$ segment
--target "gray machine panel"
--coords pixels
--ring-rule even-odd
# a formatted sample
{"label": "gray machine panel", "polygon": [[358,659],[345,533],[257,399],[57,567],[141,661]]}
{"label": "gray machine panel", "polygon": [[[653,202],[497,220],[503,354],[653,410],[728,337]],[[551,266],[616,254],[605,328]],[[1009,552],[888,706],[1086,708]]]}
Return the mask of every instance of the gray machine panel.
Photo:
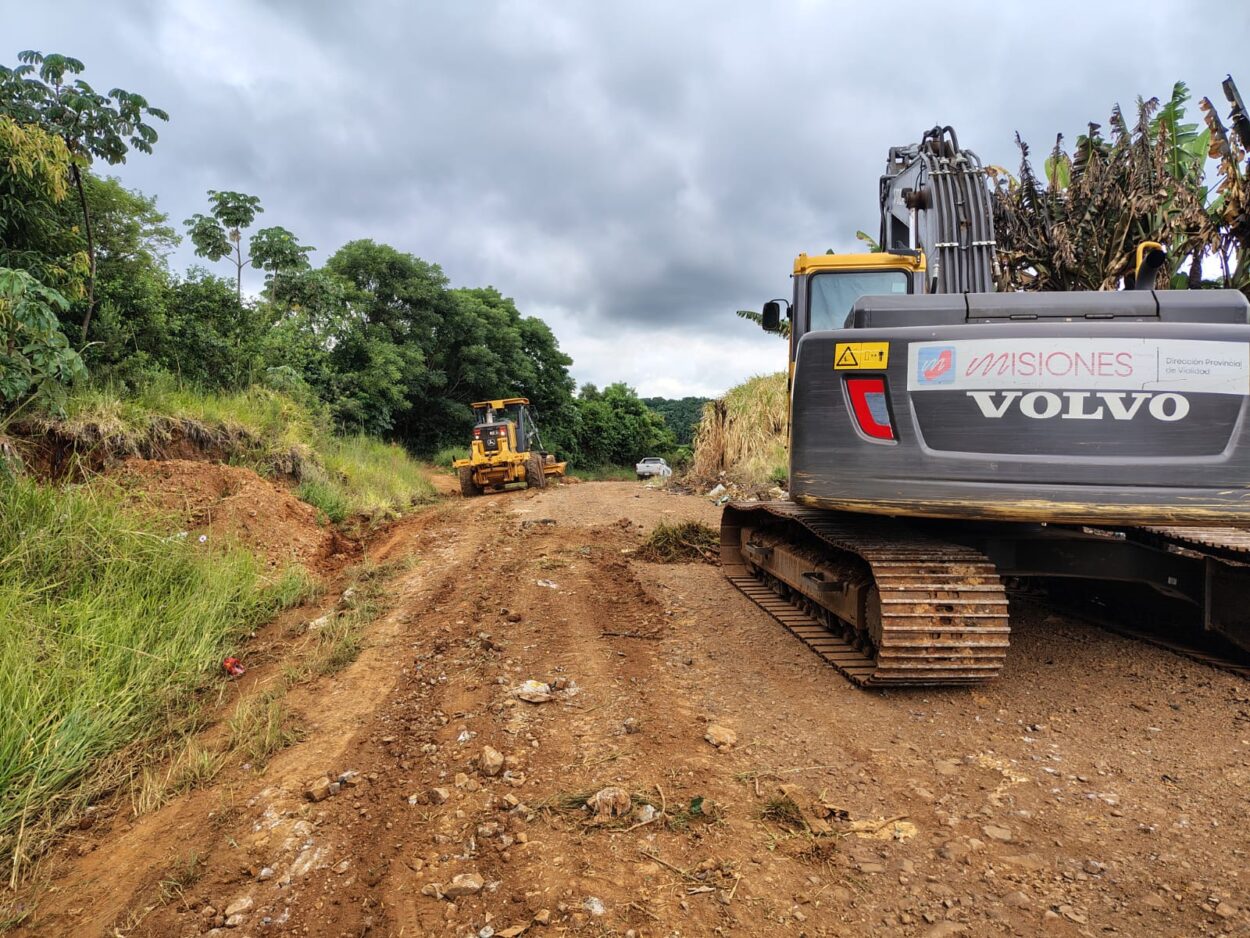
{"label": "gray machine panel", "polygon": [[[791,493],[800,502],[859,510],[964,517],[1094,521],[1114,517],[1139,523],[1175,523],[1182,517],[1245,523],[1250,520],[1250,449],[1246,413],[1250,382],[1250,324],[1091,321],[1039,321],[858,329],[808,334],[799,341],[792,405]],[[876,375],[886,380],[895,441],[874,441],[857,431],[847,398],[846,379]],[[880,372],[834,368],[838,343],[888,342],[888,365]],[[1121,349],[1135,350],[1144,372],[1155,354],[1162,377],[1125,373]],[[1052,372],[1035,381],[1030,375],[1034,348],[1055,348]],[[992,359],[993,369],[981,365],[997,342],[1017,357]],[[949,362],[939,353],[949,346]],[[964,298],[947,297],[950,306]]]}

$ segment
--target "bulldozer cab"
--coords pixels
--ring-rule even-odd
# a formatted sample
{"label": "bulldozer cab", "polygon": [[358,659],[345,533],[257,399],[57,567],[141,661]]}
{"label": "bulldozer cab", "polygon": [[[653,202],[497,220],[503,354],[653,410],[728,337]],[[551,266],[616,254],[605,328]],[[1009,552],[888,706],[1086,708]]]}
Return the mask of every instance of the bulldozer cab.
{"label": "bulldozer cab", "polygon": [[485,453],[492,454],[503,452],[524,453],[529,451],[537,436],[537,428],[528,408],[528,398],[508,398],[471,404],[475,417],[475,425],[473,429],[473,444],[479,444]]}

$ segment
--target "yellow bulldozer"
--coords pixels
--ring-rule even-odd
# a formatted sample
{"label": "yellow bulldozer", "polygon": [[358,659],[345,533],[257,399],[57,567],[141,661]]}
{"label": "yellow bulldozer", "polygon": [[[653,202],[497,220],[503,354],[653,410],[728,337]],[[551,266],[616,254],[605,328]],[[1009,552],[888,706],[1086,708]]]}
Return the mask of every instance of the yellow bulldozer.
{"label": "yellow bulldozer", "polygon": [[469,458],[454,461],[462,494],[466,497],[478,496],[488,491],[499,491],[510,485],[523,483],[532,488],[544,488],[549,477],[563,477],[567,465],[543,449],[537,426],[526,398],[508,398],[472,403],[475,421],[472,433]]}

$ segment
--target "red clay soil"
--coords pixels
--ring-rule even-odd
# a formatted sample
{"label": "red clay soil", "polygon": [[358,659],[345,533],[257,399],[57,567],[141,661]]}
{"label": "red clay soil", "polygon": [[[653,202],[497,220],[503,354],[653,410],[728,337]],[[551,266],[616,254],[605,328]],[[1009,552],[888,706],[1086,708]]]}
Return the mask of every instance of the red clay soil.
{"label": "red clay soil", "polygon": [[[1028,604],[1014,610],[1013,648],[1001,680],[979,689],[860,692],[824,665],[706,564],[650,565],[634,559],[645,531],[660,520],[717,520],[709,501],[616,482],[446,501],[390,528],[367,553],[396,569],[386,591],[388,609],[369,628],[360,658],[338,674],[291,686],[286,701],[308,734],[258,772],[235,754],[213,783],[138,819],[126,814],[76,833],[21,897],[35,911],[15,934],[102,936],[533,936],[956,936],[1246,935],[1250,695],[1243,680]],[[657,804],[614,818],[591,816],[575,800],[609,786]],[[554,683],[549,702],[527,703],[514,692],[528,678]],[[828,812],[798,819],[781,798]]]}
{"label": "red clay soil", "polygon": [[315,574],[329,574],[342,566],[346,554],[356,553],[358,547],[321,518],[316,508],[298,499],[287,487],[264,479],[249,469],[197,460],[149,460],[130,457],[109,478],[122,488],[132,506],[167,517],[190,537],[205,536],[210,544],[236,542],[258,556],[273,570],[300,563]]}

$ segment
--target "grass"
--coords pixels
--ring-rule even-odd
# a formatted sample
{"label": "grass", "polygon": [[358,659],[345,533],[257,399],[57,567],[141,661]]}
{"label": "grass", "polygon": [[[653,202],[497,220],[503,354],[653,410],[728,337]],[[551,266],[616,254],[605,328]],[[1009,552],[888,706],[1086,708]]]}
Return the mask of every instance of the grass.
{"label": "grass", "polygon": [[582,481],[632,481],[636,479],[636,473],[633,467],[615,466],[574,467],[570,466],[565,473]]}
{"label": "grass", "polygon": [[207,857],[198,851],[192,851],[176,858],[158,884],[160,897],[164,903],[182,898],[185,890],[200,880],[206,867]]}
{"label": "grass", "polygon": [[689,520],[672,523],[661,521],[652,530],[635,556],[640,560],[664,563],[673,563],[699,561],[717,562],[720,539],[719,533],[708,526],[697,521]]}
{"label": "grass", "polygon": [[256,769],[262,769],[273,755],[301,740],[305,732],[293,722],[284,701],[285,688],[275,688],[260,694],[242,699],[227,722],[230,748],[239,753]]}
{"label": "grass", "polygon": [[792,799],[785,797],[776,797],[768,800],[760,810],[760,816],[762,820],[773,822],[788,830],[807,830],[807,825],[799,808]]}
{"label": "grass", "polygon": [[445,447],[437,451],[432,458],[433,464],[441,468],[452,470],[454,461],[469,458],[469,449],[466,447],[454,447]]}
{"label": "grass", "polygon": [[787,476],[787,449],[788,396],[785,372],[753,378],[731,389],[724,397],[706,404],[701,422],[697,428],[691,474],[698,479],[712,480],[724,473],[734,481],[750,485],[775,484]]}
{"label": "grass", "polygon": [[234,641],[307,592],[307,578],[290,576],[267,582],[256,560],[243,551],[209,552],[193,540],[169,540],[159,535],[155,525],[127,512],[103,494],[83,488],[52,488],[21,478],[0,482],[0,695],[5,719],[0,720],[0,856],[10,861],[15,882],[24,863],[44,849],[53,835],[96,797],[124,782],[127,766],[117,755],[130,746],[166,737],[195,702],[196,691],[216,676],[221,658]]}
{"label": "grass", "polygon": [[209,784],[225,765],[225,754],[209,749],[194,741],[187,741],[178,753],[164,766],[153,764],[143,768],[131,788],[132,811],[136,817],[158,809],[178,795]]}
{"label": "grass", "polygon": [[328,423],[286,395],[258,386],[241,391],[207,393],[164,378],[132,391],[124,391],[112,385],[85,385],[75,390],[68,401],[64,418],[49,422],[71,439],[102,442],[121,453],[138,453],[180,429],[202,442],[215,443],[228,449],[233,460],[259,470],[271,471],[275,460],[283,464],[306,457],[311,444],[328,433]]}
{"label": "grass", "polygon": [[352,506],[351,501],[343,486],[332,482],[328,479],[309,479],[300,484],[296,491],[297,497],[323,512],[330,522],[339,524],[346,520],[351,512]]}
{"label": "grass", "polygon": [[434,501],[437,493],[427,477],[425,469],[400,446],[362,435],[328,439],[316,449],[321,456],[328,476],[327,484],[335,488],[349,513],[377,517],[394,515],[414,506]]}
{"label": "grass", "polygon": [[[364,629],[384,610],[387,584],[392,575],[409,568],[415,562],[411,557],[384,564],[377,564],[366,561],[348,572],[349,587],[345,590],[338,607],[325,615],[312,634],[314,638],[309,651],[299,661],[286,665],[283,671],[283,684],[287,688],[319,676],[334,674],[356,660],[364,646]],[[294,634],[304,633],[308,624],[304,622]]]}

